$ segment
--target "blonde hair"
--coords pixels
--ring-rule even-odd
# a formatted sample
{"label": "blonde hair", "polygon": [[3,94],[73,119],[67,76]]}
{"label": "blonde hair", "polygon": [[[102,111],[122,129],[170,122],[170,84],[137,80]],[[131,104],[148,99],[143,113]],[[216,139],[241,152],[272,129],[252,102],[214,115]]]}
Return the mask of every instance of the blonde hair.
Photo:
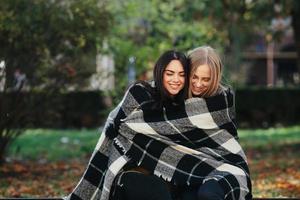
{"label": "blonde hair", "polygon": [[[190,61],[190,79],[189,84],[191,84],[191,81],[194,74],[197,68],[201,65],[207,65],[209,66],[211,75],[210,84],[207,90],[202,96],[203,97],[207,97],[215,95],[220,87],[222,87],[221,83],[222,71],[222,63],[220,57],[214,49],[209,46],[201,46],[199,47],[194,49],[188,52],[188,57]],[[188,95],[190,97],[192,97],[192,93],[190,88],[189,86]]]}

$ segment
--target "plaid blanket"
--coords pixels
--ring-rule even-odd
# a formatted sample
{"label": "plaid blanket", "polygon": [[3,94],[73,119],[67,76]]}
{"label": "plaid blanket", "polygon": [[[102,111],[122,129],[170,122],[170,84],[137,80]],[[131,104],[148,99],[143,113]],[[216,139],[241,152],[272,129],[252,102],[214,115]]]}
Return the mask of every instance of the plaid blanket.
{"label": "plaid blanket", "polygon": [[110,114],[105,126],[104,131],[99,140],[86,171],[76,188],[66,199],[98,199],[105,200],[109,199],[111,187],[116,176],[129,161],[144,168],[167,181],[177,185],[199,185],[211,179],[217,180],[225,192],[225,199],[251,199],[251,183],[245,154],[237,141],[237,133],[234,121],[234,95],[230,89],[223,89],[218,95],[207,98],[190,98],[184,104],[180,105],[170,103],[161,109],[155,109],[155,102],[141,83],[130,88],[119,105]]}

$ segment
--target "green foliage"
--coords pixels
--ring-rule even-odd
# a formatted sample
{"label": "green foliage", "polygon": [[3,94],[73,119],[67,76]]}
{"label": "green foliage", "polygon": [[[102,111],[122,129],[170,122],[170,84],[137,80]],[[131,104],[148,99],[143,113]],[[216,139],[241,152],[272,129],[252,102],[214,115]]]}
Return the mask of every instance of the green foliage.
{"label": "green foliage", "polygon": [[[27,111],[24,112],[24,108],[31,107],[33,103],[28,100],[26,106],[23,105],[24,102],[22,98],[16,98],[12,101],[5,95],[13,85],[13,75],[15,70],[18,69],[25,73],[32,90],[46,89],[48,97],[59,91],[63,91],[71,85],[83,88],[87,79],[95,70],[95,59],[99,44],[108,33],[110,22],[110,15],[106,8],[105,4],[98,0],[87,0],[83,1],[71,0],[53,0],[49,1],[39,0],[4,0],[0,2],[0,61],[5,61],[6,66],[4,75],[1,72],[0,82],[5,83],[4,94],[1,94],[0,108],[0,162],[2,161],[7,148],[13,139],[14,139],[23,132],[15,129],[28,121]],[[20,91],[16,91],[17,97],[23,97]],[[38,102],[35,106],[40,106],[42,102]]]}
{"label": "green foliage", "polygon": [[154,0],[150,1],[132,0],[127,1],[113,0],[109,2],[109,9],[114,17],[114,26],[108,39],[111,49],[115,56],[116,71],[118,82],[118,87],[124,89],[127,84],[125,75],[127,71],[128,62],[128,58],[132,56],[136,57],[135,67],[138,75],[147,70],[152,69],[157,58],[165,51],[171,49],[175,49],[186,52],[188,49],[205,44],[216,45],[218,48],[222,43],[217,30],[210,22],[207,18],[200,19],[196,19],[191,10],[193,6],[187,6],[186,2],[182,0],[170,1],[162,1]]}
{"label": "green foliage", "polygon": [[[94,70],[95,51],[105,53],[107,49],[102,49],[102,41],[105,36],[110,46],[109,52],[113,53],[116,65],[117,87],[118,93],[114,96],[119,96],[127,85],[126,75],[128,66],[128,58],[132,56],[136,57],[136,70],[139,75],[152,68],[155,61],[163,51],[174,48],[185,52],[197,46],[208,44],[216,48],[227,57],[225,64],[226,76],[229,77],[238,70],[241,59],[241,51],[254,40],[257,34],[269,34],[271,21],[274,16],[274,2],[270,0],[253,1],[239,0],[212,1],[206,0],[201,1],[187,0],[166,0],[162,1],[156,0],[145,1],[139,0],[114,0],[108,1],[92,0],[82,1],[70,0],[62,1],[54,0],[50,1],[34,0],[30,1],[22,0],[3,0],[0,4],[0,36],[1,48],[0,59],[5,60],[9,68],[7,73],[10,83],[13,69],[22,68],[31,80],[31,84],[38,85],[47,81],[64,86],[70,83],[83,86],[85,81]],[[297,1],[285,1],[281,0],[282,14],[286,15],[299,8]]]}
{"label": "green foliage", "polygon": [[[131,0],[125,1],[117,0],[113,0],[108,2],[108,8],[114,17],[114,21],[110,36],[108,38],[111,50],[115,56],[116,66],[116,72],[119,92],[117,92],[117,96],[123,96],[121,94],[127,84],[126,77],[128,63],[128,59],[131,55],[136,57],[136,66],[137,74],[143,73],[144,71],[153,67],[155,61],[162,52],[169,49],[175,49],[186,52],[188,50],[201,45],[209,45],[219,50],[220,53],[226,56],[225,62],[225,77],[233,84],[237,84],[232,76],[237,74],[240,67],[242,52],[256,39],[258,34],[266,35],[271,32],[270,27],[271,21],[274,16],[274,2],[269,0],[254,1],[236,0],[212,1],[206,0],[202,1],[186,0],[166,0],[162,1],[154,0],[147,1],[137,0]],[[289,14],[293,2],[289,1],[278,1],[283,7],[283,14]]]}
{"label": "green foliage", "polygon": [[[3,0],[0,4],[0,40],[2,49],[0,59],[5,59],[9,68],[7,75],[11,81],[12,71],[16,68],[22,68],[31,80],[31,84],[38,85],[45,82],[49,82],[66,87],[68,83],[82,87],[89,76],[94,70],[95,51],[106,53],[107,49],[102,49],[102,41],[105,37],[110,47],[109,52],[113,53],[116,65],[117,89],[115,96],[122,96],[123,92],[127,85],[128,58],[132,56],[136,57],[135,65],[138,76],[147,70],[152,68],[155,61],[162,52],[169,49],[177,49],[184,52],[195,47],[207,44],[213,46],[226,56],[225,65],[225,74],[230,81],[232,74],[238,70],[241,59],[241,51],[254,40],[257,34],[266,34],[270,32],[269,27],[271,20],[274,16],[273,6],[274,2],[270,0],[253,1],[227,0],[222,1],[166,0],[162,1],[154,0],[147,1],[137,0],[129,0],[125,1],[117,0],[106,1],[92,0],[83,1],[67,0],[62,2],[57,0],[49,1],[35,0],[31,1],[19,0]],[[282,14],[289,14],[294,5],[298,5],[296,1],[278,1],[283,7]]]}
{"label": "green foliage", "polygon": [[[54,83],[64,83],[75,79],[77,73],[82,71],[91,73],[91,69],[87,67],[92,65],[84,60],[84,56],[88,55],[95,61],[96,49],[96,43],[100,43],[108,31],[110,21],[109,14],[104,5],[100,4],[98,0],[77,1],[73,0],[59,1],[55,0],[51,1],[35,0],[30,1],[22,0],[4,0],[0,2],[0,39],[1,47],[0,60],[5,60],[7,65],[7,74],[8,86],[11,85],[13,69],[19,68],[26,73],[33,86],[44,83],[51,78],[55,80]],[[66,79],[62,82],[57,79]]]}

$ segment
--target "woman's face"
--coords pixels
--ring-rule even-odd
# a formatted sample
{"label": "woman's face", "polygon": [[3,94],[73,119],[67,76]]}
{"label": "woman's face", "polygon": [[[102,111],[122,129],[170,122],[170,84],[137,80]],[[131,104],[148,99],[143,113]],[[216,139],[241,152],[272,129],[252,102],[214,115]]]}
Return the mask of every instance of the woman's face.
{"label": "woman's face", "polygon": [[177,60],[172,60],[167,66],[164,71],[163,74],[163,85],[164,87],[171,96],[177,95],[183,88],[184,87],[185,79],[185,73],[182,64]]}
{"label": "woman's face", "polygon": [[200,96],[204,94],[206,92],[210,85],[211,76],[211,72],[209,66],[206,64],[202,65],[199,65],[192,76],[191,75],[190,87],[191,91],[194,96]]}

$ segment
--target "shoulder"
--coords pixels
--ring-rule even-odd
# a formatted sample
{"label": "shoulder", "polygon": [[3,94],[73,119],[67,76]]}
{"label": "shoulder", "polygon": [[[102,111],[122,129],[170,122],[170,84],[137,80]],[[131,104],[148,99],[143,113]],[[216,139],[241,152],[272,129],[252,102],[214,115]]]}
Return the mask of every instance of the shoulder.
{"label": "shoulder", "polygon": [[216,95],[232,96],[236,95],[235,94],[235,93],[232,87],[228,85],[221,85],[218,89]]}
{"label": "shoulder", "polygon": [[235,102],[235,93],[232,87],[230,86],[221,86],[223,87],[222,89],[222,93],[221,91],[222,96],[224,96],[227,102],[228,107],[234,106]]}
{"label": "shoulder", "polygon": [[152,86],[148,83],[143,81],[144,82],[140,81],[135,83],[134,83],[128,87],[128,91],[132,93],[138,93],[149,92],[149,87],[150,87]]}
{"label": "shoulder", "polygon": [[193,97],[186,100],[185,102],[186,106],[188,104],[196,104],[199,106],[198,104],[206,105],[211,104],[217,105],[220,104],[220,105],[227,101],[230,105],[233,104],[235,97],[234,90],[229,86],[222,86],[224,85],[220,86],[215,94],[211,96],[207,97]]}
{"label": "shoulder", "polygon": [[129,87],[127,91],[128,92],[130,96],[132,96],[136,99],[140,99],[137,101],[144,101],[153,98],[153,94],[154,88],[151,84],[151,83],[143,81],[139,81],[129,86]]}

